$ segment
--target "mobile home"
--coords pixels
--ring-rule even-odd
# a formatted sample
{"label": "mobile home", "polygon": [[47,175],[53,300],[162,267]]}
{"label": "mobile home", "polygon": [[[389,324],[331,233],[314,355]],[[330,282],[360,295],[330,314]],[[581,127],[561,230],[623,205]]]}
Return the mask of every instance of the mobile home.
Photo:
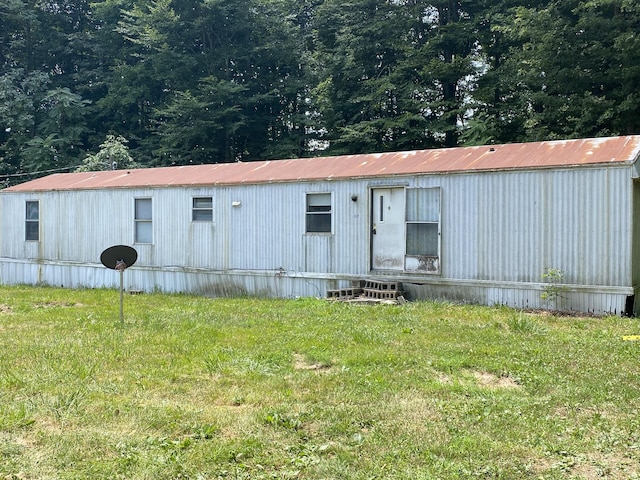
{"label": "mobile home", "polygon": [[0,190],[0,284],[47,284],[68,287],[115,287],[119,278],[100,264],[100,252],[113,245],[128,244],[138,251],[138,262],[126,272],[127,289],[229,295],[243,294],[281,297],[326,296],[328,291],[347,287],[364,279],[400,282],[408,299],[433,298],[483,304],[502,304],[522,308],[549,308],[549,302],[541,297],[549,285],[543,276],[549,271],[558,272],[556,308],[596,313],[633,314],[636,310],[637,287],[640,283],[640,187],[637,162],[640,151],[640,136],[617,137],[256,162],[56,174]]}

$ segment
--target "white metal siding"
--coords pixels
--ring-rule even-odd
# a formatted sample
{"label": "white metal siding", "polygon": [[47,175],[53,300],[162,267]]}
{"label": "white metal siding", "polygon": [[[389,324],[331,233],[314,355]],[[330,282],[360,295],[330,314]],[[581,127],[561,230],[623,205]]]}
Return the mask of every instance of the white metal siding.
{"label": "white metal siding", "polygon": [[[187,188],[179,187],[33,193],[1,193],[0,281],[11,283],[40,281],[64,286],[112,286],[118,280],[99,264],[100,252],[114,244],[134,245],[139,254],[137,265],[126,273],[132,287],[173,291],[212,291],[290,296],[323,294],[329,286],[343,285],[353,279],[370,275],[370,189],[403,185],[410,188],[441,187],[441,275],[399,274],[406,282],[430,286],[431,293],[481,303],[504,303],[516,306],[540,306],[542,276],[546,268],[562,269],[567,284],[588,289],[572,293],[572,301],[595,310],[615,304],[616,311],[632,286],[632,191],[631,166],[510,171],[370,179]],[[332,234],[305,234],[305,195],[314,192],[332,193]],[[153,208],[153,245],[134,244],[134,198],[152,198]],[[27,200],[40,200],[41,242],[24,242],[24,205]],[[213,222],[191,222],[193,196],[213,197]],[[598,294],[597,286],[619,289]]]}
{"label": "white metal siding", "polygon": [[564,271],[566,282],[571,284],[625,286],[631,282],[632,183],[629,177],[629,170],[623,168],[526,172],[504,172],[487,175],[466,175],[442,177],[442,277],[467,279],[524,282],[540,282],[546,268],[558,268]]}

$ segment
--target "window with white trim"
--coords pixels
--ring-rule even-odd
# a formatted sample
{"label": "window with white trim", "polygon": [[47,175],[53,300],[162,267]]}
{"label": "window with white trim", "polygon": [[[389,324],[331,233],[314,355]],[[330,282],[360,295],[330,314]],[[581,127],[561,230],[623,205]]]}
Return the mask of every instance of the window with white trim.
{"label": "window with white trim", "polygon": [[27,201],[26,204],[25,227],[25,241],[39,241],[39,201]]}
{"label": "window with white trim", "polygon": [[135,213],[134,217],[135,221],[135,243],[145,243],[149,244],[153,242],[152,227],[152,199],[148,198],[137,198],[135,201]]}
{"label": "window with white trim", "polygon": [[306,233],[331,233],[332,229],[332,197],[331,193],[306,193]]}
{"label": "window with white trim", "polygon": [[406,190],[406,269],[412,271],[422,271],[428,273],[440,273],[440,187],[433,188],[414,188]]}
{"label": "window with white trim", "polygon": [[213,198],[209,196],[210,197],[193,197],[192,212],[192,221],[197,222],[213,222]]}

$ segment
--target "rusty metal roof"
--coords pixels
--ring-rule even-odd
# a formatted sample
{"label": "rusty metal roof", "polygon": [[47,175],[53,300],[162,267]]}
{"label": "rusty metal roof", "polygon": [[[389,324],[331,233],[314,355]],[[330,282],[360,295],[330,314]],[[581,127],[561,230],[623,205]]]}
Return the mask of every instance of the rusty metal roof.
{"label": "rusty metal roof", "polygon": [[640,156],[640,135],[603,138],[539,142],[384,153],[223,164],[214,164],[93,172],[55,174],[8,188],[4,192],[130,188],[149,188],[169,186],[195,186],[326,180],[371,177],[386,177],[419,174],[439,174],[499,170],[568,167],[585,165],[632,163]]}

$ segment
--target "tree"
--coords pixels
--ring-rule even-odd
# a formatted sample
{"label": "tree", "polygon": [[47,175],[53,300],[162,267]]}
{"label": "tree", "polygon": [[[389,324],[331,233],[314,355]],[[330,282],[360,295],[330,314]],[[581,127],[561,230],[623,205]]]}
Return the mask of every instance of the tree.
{"label": "tree", "polygon": [[[132,51],[118,63],[108,95],[99,103],[117,116],[119,126],[126,124],[137,144],[145,163],[204,162],[224,162],[304,154],[305,131],[305,93],[304,64],[296,19],[287,13],[293,3],[272,0],[216,0],[189,2],[154,0],[138,3],[123,12],[117,30],[128,42]],[[117,131],[117,122],[111,122],[112,128]]]}
{"label": "tree", "polygon": [[5,0],[0,3],[0,176],[75,168],[89,151],[96,151],[107,135],[126,138],[131,152],[141,166],[300,157],[326,153],[359,153],[486,143],[640,133],[640,35],[640,4],[634,0],[529,0],[169,0],[73,0],[45,1]]}
{"label": "tree", "polygon": [[4,128],[4,141],[0,150],[6,173],[26,172],[34,172],[66,167],[77,163],[76,158],[80,156],[83,150],[83,136],[86,132],[84,120],[85,108],[88,103],[66,88],[50,88],[49,76],[39,72],[28,75],[21,69],[14,69],[0,78],[0,121]]}
{"label": "tree", "polygon": [[397,139],[391,122],[401,129],[402,120],[408,112],[404,110],[398,89],[391,76],[401,59],[402,51],[401,15],[399,5],[373,0],[353,0],[346,2],[328,0],[318,8],[315,20],[316,37],[315,64],[319,67],[318,82],[313,91],[314,107],[318,113],[316,131],[327,130],[324,138],[330,142],[329,152],[334,153],[348,153],[393,150]]}
{"label": "tree", "polygon": [[47,172],[53,169],[64,170],[77,164],[84,151],[87,130],[85,119],[89,102],[76,92],[73,72],[78,71],[78,56],[74,50],[78,44],[74,35],[85,28],[87,8],[86,2],[79,0],[67,0],[59,2],[26,2],[14,0],[7,0],[0,5],[0,64],[2,68],[0,76],[0,173],[16,175],[26,172]]}
{"label": "tree", "polygon": [[220,161],[233,161],[238,154],[233,140],[241,126],[248,120],[238,105],[245,89],[241,84],[219,80],[213,76],[202,80],[195,92],[175,92],[172,101],[165,107],[156,109],[155,116],[157,123],[156,133],[159,139],[154,152],[162,164],[185,164],[216,163]]}
{"label": "tree", "polygon": [[[523,41],[518,32],[517,14],[523,3],[516,0],[488,1],[476,18],[478,59],[482,67],[482,72],[472,93],[470,107],[472,113],[465,123],[465,127],[461,134],[461,141],[467,145],[477,145],[518,141],[525,138],[524,113],[526,107],[522,105],[522,98],[520,94],[523,88],[518,75],[519,70],[511,64],[512,53],[522,47]],[[531,9],[537,8],[537,4],[547,4],[548,0],[535,0],[527,3]]]}
{"label": "tree", "polygon": [[132,157],[127,146],[128,141],[121,136],[107,135],[104,142],[100,146],[100,150],[95,154],[91,154],[84,158],[82,164],[75,171],[77,172],[98,171],[110,170],[139,168],[140,166]]}
{"label": "tree", "polygon": [[418,0],[391,2],[376,0],[353,0],[348,3],[329,0],[320,8],[317,20],[319,63],[327,65],[322,80],[315,90],[318,109],[322,116],[334,152],[379,151],[456,145],[468,107],[469,97],[479,72],[474,20],[476,2],[447,0],[426,2]]}
{"label": "tree", "polygon": [[525,141],[637,133],[640,127],[637,120],[640,109],[640,99],[634,87],[640,79],[640,46],[637,34],[640,18],[637,3],[626,0],[585,1],[573,0],[561,3],[544,1],[531,2],[526,6],[502,2],[498,7],[502,13],[493,17],[493,22],[487,21],[482,40],[483,52],[490,68],[480,82],[480,88],[475,94],[475,123],[467,140],[484,135],[497,142]]}

